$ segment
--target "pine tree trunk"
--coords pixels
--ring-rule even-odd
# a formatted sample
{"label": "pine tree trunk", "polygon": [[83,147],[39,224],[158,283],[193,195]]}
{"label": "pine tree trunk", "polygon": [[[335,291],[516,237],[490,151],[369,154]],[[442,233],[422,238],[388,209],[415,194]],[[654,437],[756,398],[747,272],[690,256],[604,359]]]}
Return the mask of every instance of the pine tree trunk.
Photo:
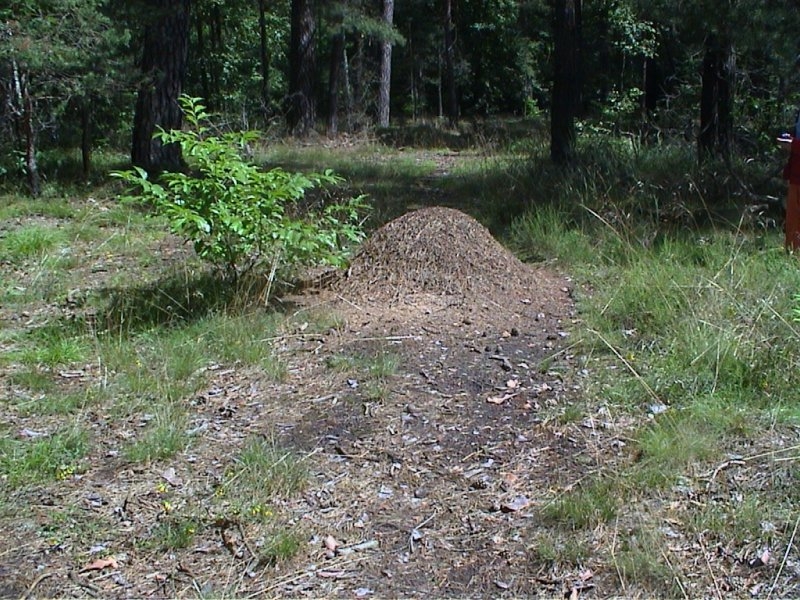
{"label": "pine tree trunk", "polygon": [[89,98],[82,98],[80,105],[82,134],[81,139],[82,173],[84,181],[88,181],[91,172],[92,152],[91,117],[91,103]]}
{"label": "pine tree trunk", "polygon": [[339,31],[333,37],[331,49],[328,90],[328,137],[335,137],[338,133],[339,92],[345,40],[345,35],[343,31]]}
{"label": "pine tree trunk", "polygon": [[287,121],[290,130],[294,135],[304,136],[313,128],[315,116],[314,86],[316,54],[315,45],[316,25],[312,8],[312,0],[292,0],[289,91]]}
{"label": "pine tree trunk", "polygon": [[22,90],[24,107],[23,122],[23,126],[26,142],[26,168],[27,176],[30,192],[33,197],[38,197],[41,191],[40,180],[36,155],[36,140],[33,122],[34,108],[27,84],[23,84]]}
{"label": "pine tree trunk", "polygon": [[211,95],[208,70],[209,66],[209,61],[205,41],[205,26],[202,14],[197,14],[195,18],[196,44],[196,50],[194,54],[199,64],[198,69],[200,73],[201,88],[204,100],[207,102]]}
{"label": "pine tree trunk", "polygon": [[190,0],[149,0],[148,5],[153,11],[145,28],[143,57],[141,67],[145,78],[139,89],[135,110],[133,132],[132,163],[154,173],[166,170],[177,171],[183,168],[180,146],[174,144],[164,145],[158,140],[152,138],[158,127],[168,130],[181,128],[182,113],[178,102],[185,74],[187,57]]}
{"label": "pine tree trunk", "polygon": [[450,126],[456,126],[458,119],[458,102],[456,90],[454,57],[455,51],[455,29],[453,21],[453,4],[454,0],[444,0],[444,60],[445,64],[444,79],[444,87],[446,95],[447,116]]}
{"label": "pine tree trunk", "polygon": [[[392,54],[392,42],[389,40],[383,40],[381,44],[380,80],[378,110],[378,124],[382,127],[388,127],[390,122],[390,113]],[[392,27],[393,23],[394,9],[394,0],[383,0],[383,21],[388,27]]]}
{"label": "pine tree trunk", "polygon": [[698,136],[698,156],[700,163],[710,156],[730,157],[733,126],[733,78],[735,74],[735,62],[731,43],[711,33],[706,39],[702,71],[702,81],[700,115],[700,132]]}
{"label": "pine tree trunk", "polygon": [[575,120],[580,100],[580,46],[581,0],[555,0],[553,28],[554,36],[554,74],[551,109],[551,159],[557,164],[568,164],[574,160],[575,132]]}
{"label": "pine tree trunk", "polygon": [[270,116],[270,71],[271,56],[268,47],[266,20],[266,4],[265,0],[259,0],[258,4],[259,10],[259,28],[260,50],[261,76],[261,93],[262,111],[265,117]]}
{"label": "pine tree trunk", "polygon": [[36,198],[40,193],[40,180],[36,155],[36,133],[34,125],[34,106],[29,91],[28,74],[21,70],[15,58],[11,59],[12,72],[12,80],[10,84],[11,88],[8,103],[17,137],[25,140],[25,164],[26,176],[31,196]]}

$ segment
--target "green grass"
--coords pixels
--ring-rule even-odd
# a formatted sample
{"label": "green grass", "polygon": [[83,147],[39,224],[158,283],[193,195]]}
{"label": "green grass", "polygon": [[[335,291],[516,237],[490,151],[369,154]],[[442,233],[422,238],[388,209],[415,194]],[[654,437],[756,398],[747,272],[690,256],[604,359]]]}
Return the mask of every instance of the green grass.
{"label": "green grass", "polygon": [[252,502],[252,506],[260,506],[271,501],[272,497],[289,497],[303,489],[306,484],[308,475],[304,463],[292,452],[282,448],[272,439],[261,437],[254,437],[247,441],[241,452],[237,455],[231,470],[223,485],[227,493],[238,497],[247,502]]}
{"label": "green grass", "polygon": [[590,528],[602,523],[606,523],[614,519],[617,514],[619,498],[619,491],[616,487],[616,482],[609,477],[590,479],[581,483],[575,488],[562,494],[544,506],[541,510],[541,515],[544,522],[573,530]]}
{"label": "green grass", "polygon": [[178,406],[157,402],[154,407],[155,412],[144,415],[145,425],[139,429],[134,440],[126,445],[123,449],[123,455],[127,461],[137,463],[164,460],[172,457],[186,448],[189,443],[189,437],[186,432],[187,428],[186,413]]}
{"label": "green grass", "polygon": [[64,232],[56,228],[42,225],[29,225],[12,230],[5,234],[0,240],[0,255],[6,256],[15,261],[36,257],[40,257],[56,249],[61,245],[66,243],[67,237]]}
{"label": "green grass", "polygon": [[669,556],[670,550],[664,537],[647,525],[621,536],[620,547],[615,550],[613,561],[623,593],[632,585],[656,597],[680,598],[685,596],[679,578],[671,564],[679,562],[682,557],[676,554],[671,560]]}
{"label": "green grass", "polygon": [[214,495],[214,504],[217,510],[241,519],[256,531],[263,541],[257,552],[260,565],[273,565],[291,558],[298,553],[305,543],[307,536],[301,529],[300,525],[290,522],[284,506],[287,499],[292,499],[307,487],[309,474],[305,462],[294,452],[279,445],[274,438],[261,436],[250,437],[234,457]]}
{"label": "green grass", "polygon": [[175,551],[189,547],[201,527],[197,520],[187,517],[170,515],[156,525],[152,530],[147,538],[139,541],[140,546],[146,549],[155,549],[163,551]]}
{"label": "green grass", "polygon": [[12,373],[9,377],[9,381],[12,385],[24,388],[34,393],[43,392],[51,392],[55,387],[55,383],[52,374],[35,367],[31,367]]}
{"label": "green grass", "polygon": [[305,538],[295,529],[278,529],[270,533],[267,537],[266,541],[259,551],[259,562],[264,565],[274,566],[279,563],[290,559],[298,553],[306,542]]}
{"label": "green grass", "polygon": [[75,425],[39,437],[20,439],[16,436],[6,435],[0,438],[0,477],[10,488],[16,488],[46,480],[63,479],[81,471],[85,467],[83,460],[89,449],[90,439],[86,430]]}

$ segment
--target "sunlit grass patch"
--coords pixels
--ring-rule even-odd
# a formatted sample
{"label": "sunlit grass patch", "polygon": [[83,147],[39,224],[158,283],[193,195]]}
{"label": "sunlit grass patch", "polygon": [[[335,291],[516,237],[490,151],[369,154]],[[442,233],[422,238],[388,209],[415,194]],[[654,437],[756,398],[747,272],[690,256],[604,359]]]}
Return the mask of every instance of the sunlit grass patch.
{"label": "sunlit grass patch", "polygon": [[85,360],[89,352],[89,347],[84,339],[56,336],[51,338],[41,340],[32,345],[21,350],[19,357],[21,363],[29,367],[42,367],[51,369],[61,366],[77,363]]}
{"label": "sunlit grass patch", "polygon": [[146,549],[155,549],[163,551],[174,551],[189,547],[202,525],[194,518],[176,515],[167,515],[154,526],[146,538],[138,540],[138,545]]}
{"label": "sunlit grass patch", "polygon": [[9,376],[9,381],[13,386],[17,386],[28,390],[31,392],[47,392],[52,391],[55,387],[55,382],[52,374],[35,366],[33,366],[16,371]]}
{"label": "sunlit grass patch", "polygon": [[0,239],[0,255],[4,255],[12,260],[18,260],[36,257],[40,257],[66,243],[67,237],[64,232],[57,228],[40,225],[27,225],[6,232]]}
{"label": "sunlit grass patch", "polygon": [[267,535],[265,542],[261,547],[259,551],[259,562],[265,565],[273,566],[279,563],[293,558],[301,549],[305,542],[304,538],[296,528],[276,528]]}
{"label": "sunlit grass patch", "polygon": [[236,457],[230,472],[223,485],[226,493],[257,505],[268,503],[272,497],[289,497],[303,489],[307,482],[308,473],[304,462],[291,451],[280,447],[275,440],[262,437],[255,437],[250,439]]}
{"label": "sunlit grass patch", "polygon": [[643,427],[636,437],[637,464],[631,469],[632,479],[630,483],[640,490],[660,489],[677,483],[681,476],[692,473],[692,468],[698,465],[703,465],[713,458],[719,457],[722,451],[724,441],[715,425],[689,414],[677,414],[673,412],[658,417],[650,424]]}
{"label": "sunlit grass patch", "polygon": [[214,495],[215,510],[220,514],[231,515],[249,525],[261,541],[257,551],[259,563],[263,565],[272,565],[291,558],[301,549],[305,539],[297,524],[289,522],[284,507],[285,501],[294,497],[307,487],[309,474],[304,460],[293,451],[282,447],[272,437],[256,436],[247,440],[242,448],[234,457]]}
{"label": "sunlit grass patch", "polygon": [[28,438],[20,438],[16,436],[0,436],[0,478],[13,488],[18,487],[48,479],[63,479],[81,471],[84,467],[83,460],[89,449],[89,436],[85,430],[77,426],[72,426],[50,434],[43,432],[32,432]]}
{"label": "sunlit grass patch", "polygon": [[190,439],[187,433],[187,421],[185,412],[178,406],[166,404],[156,404],[153,412],[142,415],[143,426],[137,433],[135,439],[123,448],[123,455],[128,461],[136,463],[162,460],[170,458],[188,447]]}
{"label": "sunlit grass patch", "polygon": [[572,489],[561,494],[543,506],[541,510],[542,517],[545,522],[572,530],[584,529],[608,522],[616,516],[618,510],[619,492],[612,477],[607,476],[602,478],[596,477],[580,483]]}
{"label": "sunlit grass patch", "polygon": [[64,199],[32,198],[27,195],[5,194],[0,196],[0,220],[23,217],[38,216],[50,217],[58,219],[68,219],[74,217],[76,210],[74,206]]}
{"label": "sunlit grass patch", "polygon": [[682,587],[679,571],[671,565],[674,560],[680,569],[680,556],[669,559],[670,551],[668,541],[662,533],[646,525],[618,537],[619,547],[614,550],[613,562],[623,594],[630,586],[658,597],[668,597],[673,598],[686,597],[686,592]]}
{"label": "sunlit grass patch", "polygon": [[532,533],[526,549],[526,558],[535,565],[540,568],[550,569],[565,566],[576,567],[581,565],[591,556],[592,552],[590,545],[581,532],[566,532],[562,530],[540,529]]}

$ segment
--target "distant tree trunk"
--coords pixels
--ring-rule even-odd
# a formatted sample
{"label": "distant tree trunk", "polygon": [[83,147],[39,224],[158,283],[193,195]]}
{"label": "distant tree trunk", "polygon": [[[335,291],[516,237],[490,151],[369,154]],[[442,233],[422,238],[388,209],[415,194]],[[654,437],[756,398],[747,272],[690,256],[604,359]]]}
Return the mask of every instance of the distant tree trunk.
{"label": "distant tree trunk", "polygon": [[270,72],[271,55],[269,49],[267,37],[266,16],[266,0],[258,0],[259,16],[260,61],[261,65],[261,95],[262,109],[265,117],[270,116],[270,84],[269,80]]}
{"label": "distant tree trunk", "polygon": [[216,110],[221,105],[222,97],[222,65],[223,43],[222,37],[223,25],[223,19],[219,4],[214,3],[211,9],[209,23],[211,50],[209,63],[209,68],[211,84],[211,92],[207,100],[209,109]]}
{"label": "distant tree trunk", "polygon": [[205,28],[203,16],[197,13],[195,20],[196,42],[196,56],[199,63],[199,68],[202,94],[207,103],[211,96],[211,91],[209,81],[209,72],[208,74],[209,63],[205,41]]}
{"label": "distant tree trunk", "polygon": [[732,45],[728,39],[722,39],[713,33],[706,38],[702,72],[702,81],[700,115],[700,131],[698,137],[698,157],[701,162],[712,155],[726,158],[730,157],[733,126],[733,79],[735,72],[735,61]]}
{"label": "distant tree trunk", "polygon": [[574,160],[575,132],[575,119],[580,101],[580,60],[581,0],[555,0],[553,27],[554,39],[553,71],[554,75],[551,108],[551,159],[557,164],[568,164]]}
{"label": "distant tree trunk", "polygon": [[11,62],[12,72],[9,97],[7,103],[12,116],[17,137],[24,139],[25,149],[25,166],[27,182],[31,196],[36,198],[40,193],[40,179],[36,154],[36,142],[34,122],[34,105],[30,95],[28,74],[21,71],[16,60],[12,58]]}
{"label": "distant tree trunk", "polygon": [[312,7],[312,0],[292,0],[291,21],[290,63],[289,92],[287,118],[288,125],[293,134],[303,136],[313,127],[315,116],[314,87],[316,57],[315,52],[315,45],[316,25]]}
{"label": "distant tree trunk", "polygon": [[145,78],[139,88],[134,117],[132,151],[131,155],[133,164],[155,173],[165,170],[177,171],[183,168],[180,146],[176,144],[163,145],[152,137],[158,127],[168,130],[181,128],[182,122],[182,113],[178,102],[186,70],[190,0],[148,0],[147,4],[153,10],[145,27],[143,56],[141,66]]}
{"label": "distant tree trunk", "polygon": [[[382,127],[388,127],[390,122],[390,100],[392,60],[392,42],[389,40],[382,40],[381,47],[380,79],[378,112],[378,124]],[[383,0],[383,21],[388,27],[392,27],[393,23],[394,7],[394,0]]]}
{"label": "distant tree trunk", "polygon": [[335,137],[338,133],[339,91],[345,43],[345,35],[343,31],[338,31],[333,37],[331,49],[328,90],[328,133],[329,137]]}
{"label": "distant tree trunk", "polygon": [[82,173],[84,181],[88,181],[91,172],[92,152],[91,117],[91,99],[83,97],[80,102],[81,126],[82,134],[81,139]]}
{"label": "distant tree trunk", "polygon": [[443,0],[443,5],[444,13],[443,17],[444,35],[444,60],[445,64],[444,79],[444,85],[446,96],[446,110],[449,123],[452,126],[456,126],[458,119],[458,102],[456,90],[454,57],[455,51],[455,29],[453,19],[453,4],[454,0]]}
{"label": "distant tree trunk", "polygon": [[22,90],[24,110],[23,119],[23,126],[26,142],[26,168],[27,176],[30,192],[33,197],[38,197],[41,191],[40,180],[36,155],[36,143],[35,130],[33,122],[34,116],[34,108],[32,99],[30,95],[27,83],[25,83]]}

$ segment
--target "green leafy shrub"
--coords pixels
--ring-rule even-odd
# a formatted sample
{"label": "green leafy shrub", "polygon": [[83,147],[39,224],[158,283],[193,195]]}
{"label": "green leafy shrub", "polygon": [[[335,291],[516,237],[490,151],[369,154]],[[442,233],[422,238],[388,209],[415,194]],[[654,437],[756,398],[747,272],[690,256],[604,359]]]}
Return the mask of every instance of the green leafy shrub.
{"label": "green leafy shrub", "polygon": [[270,275],[270,283],[277,276],[287,276],[299,266],[313,264],[344,265],[348,256],[348,249],[363,239],[361,214],[365,208],[363,196],[328,205],[317,210],[303,209],[299,203],[310,189],[335,185],[342,180],[329,170],[312,174],[291,173],[279,168],[264,170],[244,158],[244,152],[259,135],[253,131],[212,134],[206,109],[197,98],[182,97],[181,102],[188,126],[186,130],[161,131],[155,135],[165,144],[180,143],[188,172],[166,172],[153,181],[141,167],[114,174],[133,186],[134,192],[122,199],[148,203],[153,206],[157,213],[166,217],[173,232],[192,242],[199,256],[223,270],[226,276],[235,279],[255,267],[264,268]]}

